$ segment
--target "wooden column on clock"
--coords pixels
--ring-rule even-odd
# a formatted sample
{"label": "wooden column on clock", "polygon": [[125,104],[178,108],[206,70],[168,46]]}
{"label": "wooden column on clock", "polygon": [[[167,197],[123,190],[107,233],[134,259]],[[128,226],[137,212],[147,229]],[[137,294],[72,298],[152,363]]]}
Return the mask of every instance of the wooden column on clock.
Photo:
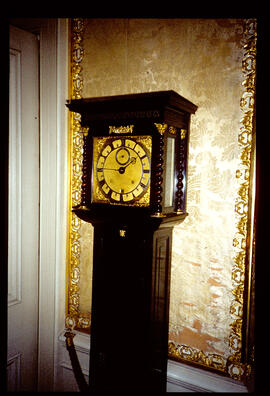
{"label": "wooden column on clock", "polygon": [[90,391],[141,392],[166,392],[171,254],[173,226],[183,221],[186,216],[186,180],[190,116],[198,107],[172,90],[149,93],[72,100],[67,103],[68,109],[81,115],[82,133],[84,137],[81,204],[73,209],[77,216],[94,226],[93,278],[92,293],[90,365],[89,378]]}

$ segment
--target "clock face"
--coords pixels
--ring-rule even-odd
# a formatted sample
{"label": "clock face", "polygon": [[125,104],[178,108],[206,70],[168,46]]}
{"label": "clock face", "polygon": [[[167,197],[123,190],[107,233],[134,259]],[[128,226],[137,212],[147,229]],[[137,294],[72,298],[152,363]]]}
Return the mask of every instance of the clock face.
{"label": "clock face", "polygon": [[131,137],[112,137],[94,138],[93,147],[93,189],[92,202],[98,202],[136,206],[149,206],[150,202],[150,187],[151,157],[151,151],[152,141],[150,136],[133,136]]}

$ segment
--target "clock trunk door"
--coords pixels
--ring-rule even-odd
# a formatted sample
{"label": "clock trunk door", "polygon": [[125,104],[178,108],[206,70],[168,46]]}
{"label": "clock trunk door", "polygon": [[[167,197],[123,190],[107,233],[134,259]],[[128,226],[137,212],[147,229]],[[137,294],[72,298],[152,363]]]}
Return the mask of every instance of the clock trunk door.
{"label": "clock trunk door", "polygon": [[[123,386],[123,390],[128,389],[131,385],[137,389],[147,389],[147,383],[151,373],[151,369],[147,355],[151,353],[150,326],[151,272],[152,250],[151,245],[153,240],[147,234],[141,237],[142,230],[134,228],[123,229],[111,226],[95,226],[94,254],[97,259],[94,264],[93,281],[93,294],[92,313],[93,321],[91,331],[91,361],[96,362],[90,368],[90,381],[94,389],[100,389],[108,390],[113,389],[121,383]],[[104,378],[109,379],[108,383],[104,383]]]}

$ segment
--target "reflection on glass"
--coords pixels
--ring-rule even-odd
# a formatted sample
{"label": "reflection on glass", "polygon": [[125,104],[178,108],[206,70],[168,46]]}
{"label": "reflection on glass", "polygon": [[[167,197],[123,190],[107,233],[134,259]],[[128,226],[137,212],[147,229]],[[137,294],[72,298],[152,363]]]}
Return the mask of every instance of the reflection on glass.
{"label": "reflection on glass", "polygon": [[174,174],[175,152],[175,138],[169,137],[167,139],[166,166],[165,179],[165,207],[169,207],[173,206],[173,193],[174,187],[173,189],[174,178]]}

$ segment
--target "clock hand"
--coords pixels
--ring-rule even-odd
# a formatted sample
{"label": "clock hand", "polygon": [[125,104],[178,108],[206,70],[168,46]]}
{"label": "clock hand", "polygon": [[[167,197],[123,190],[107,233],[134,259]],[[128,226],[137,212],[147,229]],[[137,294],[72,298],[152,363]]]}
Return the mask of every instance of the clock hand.
{"label": "clock hand", "polygon": [[131,164],[135,164],[136,162],[136,158],[134,157],[132,157],[130,162],[126,165],[125,166],[121,166],[119,169],[119,173],[122,174],[124,173],[126,168]]}
{"label": "clock hand", "polygon": [[124,166],[125,169],[127,167],[131,164],[135,164],[136,162],[136,158],[134,157],[132,157],[130,161],[127,165]]}
{"label": "clock hand", "polygon": [[103,170],[110,170],[119,171],[119,168],[115,169],[117,168],[103,168]]}
{"label": "clock hand", "polygon": [[119,171],[120,174],[123,174],[124,173],[126,168],[131,164],[137,163],[136,162],[136,158],[134,157],[132,157],[130,162],[127,165],[119,167],[120,168],[103,168],[103,170],[108,170]]}

